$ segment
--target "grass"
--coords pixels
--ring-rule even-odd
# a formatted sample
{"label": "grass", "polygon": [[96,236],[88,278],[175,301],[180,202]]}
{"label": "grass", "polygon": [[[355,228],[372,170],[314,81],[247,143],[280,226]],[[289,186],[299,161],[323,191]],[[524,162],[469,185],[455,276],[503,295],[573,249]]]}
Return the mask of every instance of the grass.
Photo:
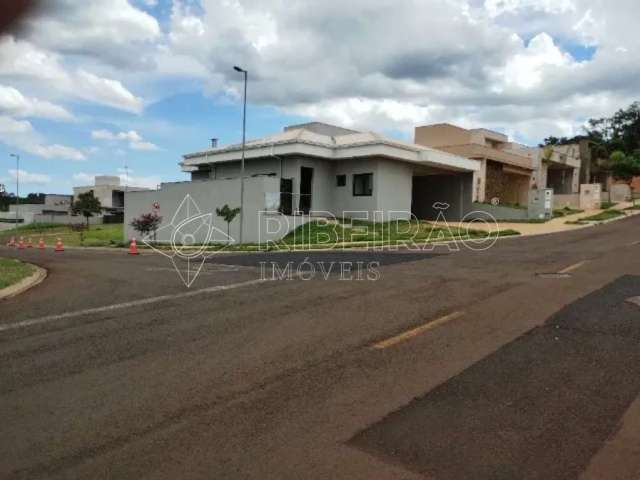
{"label": "grass", "polygon": [[[489,233],[481,230],[463,229],[454,226],[446,227],[436,226],[424,221],[417,222],[413,221],[372,222],[353,220],[352,222],[343,224],[339,223],[328,223],[320,221],[313,221],[299,227],[283,238],[279,243],[284,246],[303,245],[324,245],[328,247],[338,244],[351,243],[357,244],[365,242],[374,245],[395,244],[412,240],[416,242],[435,241],[442,241],[458,239],[479,239],[488,237]],[[516,230],[504,230],[498,233],[499,236],[518,235]]]}
{"label": "grass", "polygon": [[585,211],[578,209],[574,209],[568,206],[565,207],[561,209],[555,209],[553,212],[553,216],[554,218],[558,218],[576,214],[582,213]]}
{"label": "grass", "polygon": [[25,237],[25,242],[30,236],[35,245],[41,236],[48,246],[54,245],[57,239],[60,238],[65,246],[92,246],[97,247],[120,246],[124,246],[123,235],[123,224],[90,225],[89,230],[77,231],[66,225],[39,223],[35,223],[18,227],[13,229],[0,232],[0,243],[5,244],[12,237],[17,237],[21,236]]}
{"label": "grass", "polygon": [[630,207],[625,208],[626,211],[640,210],[640,204],[638,205],[634,205]]}
{"label": "grass", "polygon": [[603,210],[607,210],[612,208],[618,204],[614,202],[603,202],[601,203],[601,207]]}
{"label": "grass", "polygon": [[599,222],[608,220],[622,216],[626,215],[622,211],[616,210],[604,210],[598,214],[591,216],[579,219],[579,221],[586,222]]}
{"label": "grass", "polygon": [[0,258],[0,290],[10,286],[31,275],[36,270],[32,265],[24,263],[18,260],[14,259]]}

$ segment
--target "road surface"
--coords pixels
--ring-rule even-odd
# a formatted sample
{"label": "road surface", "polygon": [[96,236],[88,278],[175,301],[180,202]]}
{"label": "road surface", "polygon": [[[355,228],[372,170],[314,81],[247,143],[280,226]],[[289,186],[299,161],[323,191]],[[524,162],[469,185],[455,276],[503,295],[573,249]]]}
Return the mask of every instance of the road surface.
{"label": "road surface", "polygon": [[[21,296],[0,303],[0,419],[0,478],[237,479],[604,479],[640,479],[640,306],[630,300],[640,296],[640,216],[564,234],[500,240],[491,250],[480,252],[439,247],[435,252],[345,252],[305,254],[237,254],[211,258],[189,290],[182,284],[168,259],[152,253],[133,258],[118,252],[70,250],[62,253],[0,249],[0,255],[25,258],[50,270],[48,280]],[[352,272],[268,280],[272,261],[278,262],[277,274],[291,261],[296,265],[307,259],[317,273],[332,262],[351,262]],[[380,262],[377,275],[357,277],[356,263]]]}

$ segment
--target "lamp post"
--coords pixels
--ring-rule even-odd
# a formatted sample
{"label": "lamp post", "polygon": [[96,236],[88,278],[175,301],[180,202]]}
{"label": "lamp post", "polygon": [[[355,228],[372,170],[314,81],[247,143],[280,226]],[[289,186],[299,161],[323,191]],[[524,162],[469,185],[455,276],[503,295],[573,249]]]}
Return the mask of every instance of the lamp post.
{"label": "lamp post", "polygon": [[9,157],[15,157],[16,159],[16,225],[18,224],[19,214],[19,180],[20,158],[19,154],[15,154],[11,153]]}
{"label": "lamp post", "polygon": [[244,78],[243,112],[242,142],[241,165],[241,188],[240,211],[240,219],[239,242],[241,245],[243,242],[243,226],[244,214],[243,210],[244,202],[244,186],[245,164],[245,154],[246,132],[246,114],[247,90],[248,72],[238,66],[233,66],[234,70],[243,74]]}

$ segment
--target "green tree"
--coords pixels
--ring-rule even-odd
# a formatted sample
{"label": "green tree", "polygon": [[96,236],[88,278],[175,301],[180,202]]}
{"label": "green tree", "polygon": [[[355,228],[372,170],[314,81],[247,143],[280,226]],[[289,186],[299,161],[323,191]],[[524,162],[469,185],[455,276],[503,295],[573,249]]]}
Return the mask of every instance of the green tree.
{"label": "green tree", "polygon": [[241,209],[239,208],[231,208],[226,204],[221,208],[216,208],[216,214],[224,220],[227,224],[227,230],[228,244],[230,240],[230,225],[238,214],[240,213]]}
{"label": "green tree", "polygon": [[[614,177],[627,183],[632,190],[632,196],[634,197],[631,185],[633,178],[640,175],[640,155],[628,155],[621,151],[617,150],[610,155],[610,169]],[[634,206],[635,204],[635,198],[634,199]]]}
{"label": "green tree", "polygon": [[89,226],[89,218],[94,216],[92,214],[101,213],[102,209],[100,201],[94,195],[93,190],[88,192],[79,194],[77,200],[72,205],[72,210],[74,214],[82,214],[86,219],[86,225]]}

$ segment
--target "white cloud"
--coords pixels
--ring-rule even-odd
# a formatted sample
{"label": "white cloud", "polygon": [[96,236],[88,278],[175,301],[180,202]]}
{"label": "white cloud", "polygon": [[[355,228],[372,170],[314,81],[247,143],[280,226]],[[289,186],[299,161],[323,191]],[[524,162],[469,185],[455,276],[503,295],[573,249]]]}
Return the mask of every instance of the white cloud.
{"label": "white cloud", "polygon": [[79,2],[75,0],[47,0],[47,8],[43,9],[41,14],[32,19],[25,34],[31,42],[45,49],[73,56],[84,57],[89,60],[121,68],[147,69],[152,63],[151,55],[153,44],[160,36],[160,28],[157,20],[146,12],[135,7],[126,0],[95,0]]}
{"label": "white cloud", "polygon": [[[522,51],[510,58],[504,67],[498,70],[498,76],[502,78],[504,86],[515,86],[523,89],[527,89],[542,83],[544,76],[545,70],[550,67],[560,67],[570,65],[573,61],[570,55],[564,52],[556,45],[551,37],[545,33],[541,33],[530,41],[528,46]],[[501,91],[503,87],[498,84],[497,88]]]}
{"label": "white cloud", "polygon": [[44,174],[32,173],[22,169],[18,170],[14,169],[9,169],[8,172],[10,176],[14,179],[19,176],[19,181],[24,184],[45,185],[51,183],[51,176]]}
{"label": "white cloud", "polygon": [[35,117],[64,120],[69,120],[73,119],[73,115],[63,107],[54,104],[50,102],[31,97],[26,97],[18,90],[12,87],[0,85],[0,114],[22,117]]}
{"label": "white cloud", "polygon": [[128,142],[129,148],[136,150],[151,151],[159,150],[159,147],[152,143],[144,140],[136,131],[132,130],[125,132],[120,132],[116,133],[103,129],[91,131],[92,138],[100,140],[113,141],[124,141]]}
{"label": "white cloud", "polygon": [[86,186],[93,185],[95,180],[95,176],[99,175],[101,174],[94,174],[82,172],[79,172],[72,175],[72,182],[74,186]]}
{"label": "white cloud", "polygon": [[[536,144],[544,136],[578,130],[588,116],[608,114],[640,97],[640,38],[635,33],[640,6],[636,0],[616,0],[615,6],[602,0],[353,0],[282,2],[278,0],[174,0],[169,21],[160,28],[157,20],[142,9],[156,0],[96,0],[89,2],[50,0],[53,7],[32,21],[18,39],[6,36],[0,39],[0,81],[54,105],[67,105],[66,99],[81,99],[135,113],[144,112],[144,101],[133,92],[145,92],[145,97],[171,95],[182,88],[195,86],[216,97],[241,98],[242,79],[232,68],[237,62],[249,70],[249,101],[254,104],[273,106],[283,112],[300,114],[372,130],[402,130],[409,136],[414,124],[448,120],[470,126],[487,126],[511,132]],[[143,139],[115,138],[132,149],[150,150],[158,147]],[[594,56],[576,61],[585,45],[597,48]],[[178,86],[174,79],[187,80]]]}
{"label": "white cloud", "polygon": [[124,87],[120,81],[108,78],[100,77],[82,68],[71,68],[63,66],[63,57],[59,54],[44,50],[26,41],[14,39],[11,35],[0,36],[0,50],[3,54],[0,58],[0,78],[7,78],[13,81],[22,81],[30,83],[40,89],[43,93],[55,91],[70,97],[74,97],[119,109],[136,113],[140,113],[143,108],[143,102],[141,98],[137,97]]}
{"label": "white cloud", "polygon": [[35,131],[30,122],[25,120],[17,120],[7,116],[0,115],[0,141],[10,146],[18,148],[29,153],[43,158],[52,159],[57,158],[77,161],[86,160],[85,154],[76,148],[55,144],[47,144],[39,133]]}

